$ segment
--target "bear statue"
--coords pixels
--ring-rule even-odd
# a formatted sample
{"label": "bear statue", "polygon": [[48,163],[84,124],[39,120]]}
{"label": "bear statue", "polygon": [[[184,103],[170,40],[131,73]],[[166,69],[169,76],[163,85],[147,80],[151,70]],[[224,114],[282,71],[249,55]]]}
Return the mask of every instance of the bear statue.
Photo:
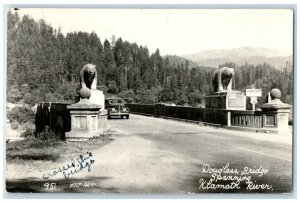
{"label": "bear statue", "polygon": [[81,88],[86,88],[84,87],[91,89],[96,89],[97,85],[97,74],[96,65],[91,64],[87,64],[85,65],[84,65],[80,72],[80,80]]}
{"label": "bear statue", "polygon": [[232,81],[234,74],[234,69],[232,68],[226,67],[222,67],[214,72],[213,77],[213,81],[212,81],[214,89],[214,92],[221,92],[225,90],[229,91],[232,90]]}

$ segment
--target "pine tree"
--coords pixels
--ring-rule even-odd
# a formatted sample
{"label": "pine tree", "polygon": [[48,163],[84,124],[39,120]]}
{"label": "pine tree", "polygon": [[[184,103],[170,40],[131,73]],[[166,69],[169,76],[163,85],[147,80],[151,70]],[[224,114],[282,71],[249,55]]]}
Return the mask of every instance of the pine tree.
{"label": "pine tree", "polygon": [[108,83],[114,84],[113,87],[115,88],[117,80],[117,75],[115,62],[114,57],[110,44],[108,40],[105,40],[104,43],[104,59],[105,73],[104,73],[106,77],[106,84],[110,84]]}

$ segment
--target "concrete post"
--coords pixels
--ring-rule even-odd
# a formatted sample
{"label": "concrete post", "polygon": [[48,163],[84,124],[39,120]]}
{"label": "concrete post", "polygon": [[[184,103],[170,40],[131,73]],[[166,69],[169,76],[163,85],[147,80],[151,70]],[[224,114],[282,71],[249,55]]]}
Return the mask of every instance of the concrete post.
{"label": "concrete post", "polygon": [[281,94],[280,90],[274,88],[271,92],[271,96],[272,100],[269,102],[265,104],[263,104],[261,108],[263,113],[263,127],[266,128],[275,128],[279,134],[284,134],[289,131],[288,124],[288,119],[291,108],[291,105],[283,103],[280,99]]}
{"label": "concrete post", "polygon": [[82,99],[77,103],[66,106],[68,107],[66,108],[70,110],[71,120],[71,131],[66,133],[66,140],[69,141],[76,141],[87,140],[93,137],[97,137],[98,136],[105,130],[106,126],[106,116],[105,112],[101,112],[100,110],[101,106],[91,103],[88,99],[84,98],[86,99]]}

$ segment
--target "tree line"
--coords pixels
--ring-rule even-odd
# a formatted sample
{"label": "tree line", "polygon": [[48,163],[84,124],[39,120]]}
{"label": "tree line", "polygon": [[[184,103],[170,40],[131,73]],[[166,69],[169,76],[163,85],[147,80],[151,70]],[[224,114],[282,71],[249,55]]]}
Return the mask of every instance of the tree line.
{"label": "tree line", "polygon": [[[79,73],[84,64],[91,63],[96,65],[98,74],[97,83],[97,88],[103,91],[106,96],[120,96],[129,102],[146,103],[173,103],[179,105],[187,105],[196,106],[202,104],[204,96],[212,93],[212,78],[215,68],[199,66],[192,62],[177,56],[161,56],[158,48],[154,53],[150,53],[147,47],[126,41],[121,38],[116,39],[113,35],[110,41],[106,39],[102,43],[97,33],[77,32],[71,32],[63,35],[60,28],[55,29],[43,20],[36,21],[27,15],[20,18],[17,12],[8,11],[7,22],[7,98],[9,102],[24,102],[30,104],[46,101],[59,102],[73,102],[79,88]],[[236,74],[234,82],[235,89],[242,90],[254,84],[256,88],[262,88],[264,93],[275,87],[281,89],[283,93],[283,101],[292,103],[292,71],[282,72],[267,64],[252,65],[248,64],[239,65],[228,63],[223,65],[234,68]]]}

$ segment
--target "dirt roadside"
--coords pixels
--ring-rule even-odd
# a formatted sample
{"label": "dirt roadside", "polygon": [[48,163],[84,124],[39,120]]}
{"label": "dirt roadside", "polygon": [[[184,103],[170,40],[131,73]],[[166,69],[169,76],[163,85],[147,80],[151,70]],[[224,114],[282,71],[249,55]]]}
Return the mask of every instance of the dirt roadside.
{"label": "dirt roadside", "polygon": [[[188,160],[178,154],[160,149],[153,143],[145,139],[134,136],[126,136],[119,134],[114,134],[112,142],[96,150],[92,150],[93,158],[95,161],[91,167],[91,171],[84,169],[66,181],[63,175],[59,174],[47,180],[43,180],[43,174],[48,173],[54,169],[68,164],[71,160],[59,160],[54,162],[50,161],[34,161],[29,165],[24,165],[20,170],[20,165],[12,163],[7,165],[7,176],[8,180],[15,180],[26,181],[29,187],[35,187],[37,192],[45,192],[43,185],[46,182],[50,182],[59,183],[57,187],[51,192],[63,192],[70,191],[69,187],[70,183],[81,183],[89,181],[95,184],[95,187],[82,190],[78,187],[76,191],[96,192],[99,193],[103,192],[124,193],[186,193],[192,189],[185,186],[177,177],[182,177],[186,174],[196,173],[197,169],[190,166],[194,164],[194,160]],[[73,154],[74,159],[78,157],[79,154]],[[71,191],[74,192],[73,188]]]}

